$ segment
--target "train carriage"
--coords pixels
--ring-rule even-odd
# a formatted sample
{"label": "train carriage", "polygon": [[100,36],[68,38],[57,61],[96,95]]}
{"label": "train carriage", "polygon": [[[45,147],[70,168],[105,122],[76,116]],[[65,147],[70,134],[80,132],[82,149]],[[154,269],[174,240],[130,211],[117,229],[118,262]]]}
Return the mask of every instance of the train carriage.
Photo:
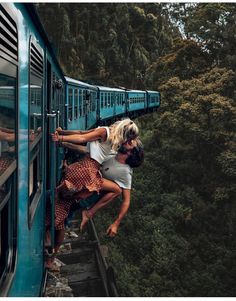
{"label": "train carriage", "polygon": [[[122,117],[135,112],[145,112],[147,106],[154,107],[160,106],[156,91],[145,91],[127,90],[91,85],[64,76],[33,5],[17,3],[0,3],[0,25],[1,29],[0,42],[0,296],[40,296],[45,277],[44,256],[45,220],[46,202],[51,208],[53,222],[54,210],[55,188],[61,177],[63,150],[51,141],[50,134],[59,126],[66,129],[87,129],[95,126],[99,122],[109,121],[117,117]],[[53,242],[54,229],[52,221],[52,240]],[[148,99],[147,94],[152,95]]]}
{"label": "train carriage", "polygon": [[127,110],[130,114],[131,113],[135,111],[143,110],[147,107],[146,102],[147,104],[147,96],[145,91],[137,90],[128,90],[126,91],[127,95]]}
{"label": "train carriage", "polygon": [[84,130],[93,127],[97,123],[98,115],[97,111],[98,109],[98,88],[84,82],[67,77],[66,76],[67,86],[67,101],[66,103],[68,115],[67,116],[67,128],[72,130],[76,129],[80,129]]}
{"label": "train carriage", "polygon": [[147,105],[149,109],[154,108],[158,108],[160,105],[160,92],[154,91],[152,91],[148,90],[147,93]]}
{"label": "train carriage", "polygon": [[125,99],[125,91],[122,89],[105,87],[103,86],[98,86],[98,96],[99,102],[100,116],[100,120],[104,120],[113,118],[115,116],[124,114],[126,112]]}

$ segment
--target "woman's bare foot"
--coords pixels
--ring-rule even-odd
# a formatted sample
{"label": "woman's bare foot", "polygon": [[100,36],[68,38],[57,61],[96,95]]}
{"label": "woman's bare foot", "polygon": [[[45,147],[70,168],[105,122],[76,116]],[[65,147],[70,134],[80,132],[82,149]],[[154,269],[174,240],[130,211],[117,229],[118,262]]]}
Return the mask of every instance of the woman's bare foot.
{"label": "woman's bare foot", "polygon": [[82,213],[82,220],[80,225],[80,229],[81,233],[84,227],[88,222],[90,218],[88,211],[89,210],[83,210]]}
{"label": "woman's bare foot", "polygon": [[58,272],[60,271],[60,267],[56,265],[55,261],[54,263],[54,258],[48,258],[45,263],[45,267],[52,272]]}

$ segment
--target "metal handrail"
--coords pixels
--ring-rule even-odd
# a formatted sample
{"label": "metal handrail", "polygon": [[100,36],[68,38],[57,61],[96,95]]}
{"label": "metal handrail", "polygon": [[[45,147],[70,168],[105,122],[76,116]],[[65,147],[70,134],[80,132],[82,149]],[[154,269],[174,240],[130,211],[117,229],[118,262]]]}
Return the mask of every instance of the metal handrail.
{"label": "metal handrail", "polygon": [[[100,261],[101,261],[100,266],[100,271],[102,275],[104,283],[105,288],[108,294],[108,296],[113,297],[119,297],[119,296],[115,282],[114,276],[114,272],[112,267],[108,265],[103,255],[102,256],[101,246],[96,230],[94,223],[92,219],[90,219],[90,224],[89,222],[90,227],[95,239],[97,242],[97,248],[98,252],[96,252],[97,256],[97,260]],[[101,271],[101,267],[102,265],[105,272],[105,274]],[[100,260],[99,259],[98,257],[100,257]]]}

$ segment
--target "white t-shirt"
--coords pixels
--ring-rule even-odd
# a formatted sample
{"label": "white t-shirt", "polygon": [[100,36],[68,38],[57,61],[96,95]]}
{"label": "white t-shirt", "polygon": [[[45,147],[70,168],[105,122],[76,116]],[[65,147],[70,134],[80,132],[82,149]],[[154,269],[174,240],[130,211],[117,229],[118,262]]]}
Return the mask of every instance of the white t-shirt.
{"label": "white t-shirt", "polygon": [[102,164],[105,159],[112,153],[111,148],[111,144],[108,140],[110,134],[109,127],[103,127],[106,129],[107,133],[107,140],[104,142],[100,142],[99,140],[93,141],[87,143],[87,149],[89,153],[91,158]]}
{"label": "white t-shirt", "polygon": [[132,177],[133,171],[131,167],[127,164],[124,164],[117,161],[114,154],[108,157],[103,163],[101,169],[102,174],[104,178],[113,181],[118,184],[121,188],[127,189],[131,189],[132,181]]}

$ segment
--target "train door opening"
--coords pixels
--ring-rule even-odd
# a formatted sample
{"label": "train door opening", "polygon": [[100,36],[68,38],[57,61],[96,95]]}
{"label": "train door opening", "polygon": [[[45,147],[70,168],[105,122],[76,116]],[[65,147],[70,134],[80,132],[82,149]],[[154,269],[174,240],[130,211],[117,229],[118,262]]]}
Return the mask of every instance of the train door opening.
{"label": "train door opening", "polygon": [[[45,174],[46,178],[46,190],[48,194],[50,191],[50,158],[49,154],[50,150],[50,124],[48,116],[47,116],[45,121],[46,143],[46,154],[45,158],[46,162],[46,170]],[[46,106],[45,104],[47,114],[50,113],[51,101],[51,84],[52,78],[51,69],[51,65],[49,61],[47,61],[47,85]]]}
{"label": "train door opening", "polygon": [[55,131],[56,123],[56,115],[53,111],[53,98],[52,100],[53,92],[53,83],[52,68],[51,64],[47,59],[47,77],[46,82],[47,90],[45,106],[46,113],[45,122],[45,170],[46,194],[46,214],[50,212],[51,228],[51,242],[48,241],[47,244],[51,244],[53,248],[54,242],[54,226],[54,218],[52,218],[54,215],[55,193],[56,178],[55,169],[56,171],[55,164],[56,149],[54,141],[52,142],[50,134]]}

